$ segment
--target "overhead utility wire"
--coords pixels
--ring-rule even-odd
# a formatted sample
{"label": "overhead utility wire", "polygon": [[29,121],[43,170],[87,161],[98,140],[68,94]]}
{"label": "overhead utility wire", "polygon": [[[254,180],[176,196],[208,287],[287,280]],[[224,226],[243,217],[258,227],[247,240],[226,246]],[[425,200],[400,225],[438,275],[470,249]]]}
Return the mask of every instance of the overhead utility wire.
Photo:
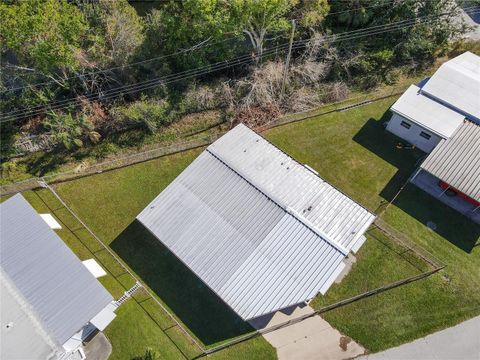
{"label": "overhead utility wire", "polygon": [[[109,90],[102,93],[85,95],[84,98],[91,99],[97,98],[102,101],[119,95],[124,95],[148,89],[159,85],[160,84],[166,84],[192,77],[198,76],[230,67],[253,61],[253,59],[244,59],[250,57],[250,55],[246,55],[240,58],[224,61],[212,66],[207,66],[203,68],[189,70],[188,73],[173,74],[172,77],[168,77],[156,79],[141,83],[133,84],[123,87]],[[68,99],[50,104],[49,110],[56,110],[69,107],[81,102],[82,99],[75,98],[73,99]],[[17,119],[28,116],[34,116],[44,112],[44,106],[39,106],[40,109],[35,111],[35,108],[31,110],[19,110],[23,113],[21,115],[16,113],[15,115],[20,115]],[[280,47],[266,52],[263,54],[266,56],[276,51],[285,49],[286,43]],[[13,114],[9,113],[9,118],[4,118],[2,122],[12,121],[16,120]],[[349,37],[339,38],[334,41],[348,40],[360,37],[358,35],[354,37]],[[305,45],[297,43],[294,49],[297,49]],[[392,28],[387,31],[395,30],[398,28]],[[371,32],[367,35],[374,35],[375,33]],[[380,33],[377,30],[376,34]]]}
{"label": "overhead utility wire", "polygon": [[[172,53],[140,61],[113,67],[101,69],[83,74],[79,74],[62,79],[60,81],[65,81],[77,78],[83,78],[111,71],[140,65],[174,56],[191,52],[206,47],[245,37],[241,34],[240,36],[232,37],[222,40],[214,42],[209,42],[209,39],[204,40],[198,44],[192,46],[186,49],[182,49]],[[325,14],[326,19],[328,16],[351,12],[364,9],[373,8],[384,6],[395,1],[396,0],[389,0],[384,3],[363,7],[359,7],[352,9]],[[57,81],[50,80],[52,81],[41,82],[7,89],[0,91],[0,93],[5,93],[33,87],[41,86],[58,83]],[[266,39],[268,42],[282,36]]]}
{"label": "overhead utility wire", "polygon": [[[250,57],[250,55],[245,55],[239,58],[224,61],[198,69],[194,69],[184,72],[171,75],[175,78],[159,78],[143,82],[109,90],[103,93],[86,95],[83,97],[88,98],[94,96],[102,100],[123,94],[127,94],[147,89],[163,83],[169,83],[191,77],[201,75],[251,61],[253,60],[245,60],[246,57]],[[323,38],[319,41],[326,42],[331,40],[336,41],[343,41],[405,28],[419,24],[410,22],[418,20],[415,19],[406,24],[404,21],[387,25],[381,25],[367,29],[363,29],[352,31],[352,34],[345,33],[345,37],[341,34]],[[35,115],[35,108],[30,109],[18,110],[6,114],[7,116],[0,122],[14,121],[13,117],[23,111],[22,117]],[[73,104],[82,100],[74,98],[52,103],[50,109],[54,110],[73,105]],[[295,42],[295,50],[311,40],[306,41],[303,40]],[[287,44],[283,44],[281,47],[265,52],[265,56],[273,51],[283,50]],[[36,113],[43,113],[43,104],[38,111]],[[69,104],[66,106],[61,104]],[[426,20],[421,23],[426,23]]]}
{"label": "overhead utility wire", "polygon": [[[112,94],[116,91],[123,92],[124,89],[132,90],[139,86],[145,87],[145,85],[149,85],[149,83],[159,81],[165,80],[169,80],[168,76],[167,78],[163,78],[155,79],[145,82],[136,84],[133,84],[122,87],[118,90],[118,88],[112,89],[98,95],[100,97],[105,94],[107,95]],[[211,71],[215,71],[219,70],[217,67],[223,63],[230,61],[238,61],[243,58],[250,56],[246,55],[240,58],[233,59],[221,62],[213,65]],[[172,76],[180,76],[185,75],[190,76],[189,72],[201,71],[203,74],[204,70],[201,68],[199,69],[193,69],[183,73],[175,74]],[[352,36],[348,37],[344,36],[345,37],[336,36],[336,41],[352,39],[355,38]],[[70,101],[70,100],[69,99],[54,103],[50,105],[57,106]],[[362,36],[371,35],[375,33],[371,30],[365,29],[363,30],[369,30],[369,32],[363,31]],[[378,31],[384,32],[388,29],[372,29],[378,33]],[[389,31],[396,30],[398,26],[394,28],[391,25]],[[305,43],[305,41],[296,41],[297,48],[299,43]],[[12,116],[14,115],[10,115],[16,112],[13,112],[6,114]],[[321,40],[323,41],[327,41],[327,37]],[[96,94],[92,94],[90,95],[86,95],[85,97],[91,96]],[[212,65],[209,65],[203,68],[207,68]],[[226,67],[232,66],[227,64]],[[355,37],[359,37],[355,33]],[[282,45],[282,49],[286,45]]]}

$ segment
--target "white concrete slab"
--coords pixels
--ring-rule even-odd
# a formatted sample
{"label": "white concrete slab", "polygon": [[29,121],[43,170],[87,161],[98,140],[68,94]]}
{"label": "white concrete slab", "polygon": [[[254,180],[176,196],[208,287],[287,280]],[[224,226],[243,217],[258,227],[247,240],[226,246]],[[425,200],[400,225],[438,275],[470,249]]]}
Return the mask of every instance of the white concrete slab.
{"label": "white concrete slab", "polygon": [[49,225],[51,229],[59,229],[63,228],[61,226],[51,214],[47,213],[48,214],[39,214],[42,219]]}
{"label": "white concrete slab", "polygon": [[82,262],[85,267],[90,271],[95,278],[98,278],[106,275],[107,274],[103,268],[93,259],[89,259]]}
{"label": "white concrete slab", "polygon": [[94,325],[98,330],[102,331],[113,321],[116,316],[117,315],[113,312],[112,307],[107,305],[104,309],[93,318],[89,322]]}
{"label": "white concrete slab", "polygon": [[[339,331],[331,327],[329,323],[317,315],[315,315],[300,322],[277,330],[269,333],[264,334],[264,338],[272,344],[277,350],[277,355],[280,360],[311,360],[315,359],[330,360],[334,360],[347,359],[361,355],[365,353],[365,349],[347,337],[343,336]],[[272,326],[298,317],[307,314],[313,313],[314,310],[308,306],[292,308],[287,313],[277,312],[268,320],[261,319],[250,322],[254,327],[261,328],[268,328]]]}

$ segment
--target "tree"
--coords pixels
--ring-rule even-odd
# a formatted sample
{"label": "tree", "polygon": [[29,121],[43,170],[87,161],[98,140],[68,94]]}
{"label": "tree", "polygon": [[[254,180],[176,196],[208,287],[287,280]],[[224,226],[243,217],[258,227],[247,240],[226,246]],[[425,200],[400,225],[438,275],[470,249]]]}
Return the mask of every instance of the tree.
{"label": "tree", "polygon": [[317,26],[322,23],[329,11],[330,7],[327,0],[301,0],[300,4],[297,6],[297,10],[295,12],[295,17],[299,18],[299,22],[301,26],[308,28],[312,28]]}
{"label": "tree", "polygon": [[[320,22],[328,10],[327,0],[261,0],[189,0],[179,1],[171,0],[158,10],[153,10],[147,17],[145,50],[151,56],[157,56],[162,53],[171,53],[195,47],[195,57],[188,53],[184,56],[178,55],[170,60],[173,68],[177,68],[180,62],[182,68],[201,65],[225,59],[229,55],[237,53],[241,50],[247,50],[244,42],[245,38],[238,35],[244,34],[253,48],[258,62],[262,58],[265,39],[267,33],[290,30],[289,18],[293,15],[298,15],[306,26],[314,26]],[[237,40],[223,42],[224,38],[236,36]],[[214,52],[207,44],[215,42]]]}
{"label": "tree", "polygon": [[78,8],[65,0],[27,0],[15,2],[11,4],[0,3],[0,39],[1,53],[5,55],[10,50],[19,66],[28,67],[30,71],[39,71],[49,75],[63,69],[75,68],[79,66],[78,56],[87,28],[84,17]]}
{"label": "tree", "polygon": [[[195,47],[195,56],[190,53],[167,58],[173,69],[178,70],[199,66],[225,58],[229,54],[233,53],[237,44],[233,43],[221,42],[227,37],[239,34],[232,23],[232,18],[224,0],[186,0],[182,1],[170,0],[158,10],[154,8],[146,18],[146,40],[144,46],[144,52],[150,56],[158,56],[162,54],[169,54]],[[206,45],[212,42],[219,42],[215,46],[214,51]]]}
{"label": "tree", "polygon": [[[364,77],[364,83],[372,86],[379,81],[389,81],[392,70],[404,66],[408,66],[413,69],[430,65],[440,54],[448,50],[450,44],[464,32],[465,27],[458,19],[458,6],[454,1],[446,0],[394,0],[387,3],[382,0],[347,0],[340,2],[332,2],[332,16],[328,17],[327,25],[332,33],[340,33],[351,30],[398,23],[398,27],[388,31],[381,31],[376,35],[361,37],[335,43],[336,52],[343,68],[347,73],[360,79]],[[347,68],[348,63],[352,64]]]}
{"label": "tree", "polygon": [[93,33],[90,37],[90,42],[89,53],[94,57],[105,63],[112,63],[116,65],[120,65],[128,63],[136,53],[137,49],[142,45],[144,38],[144,24],[142,18],[138,15],[133,7],[125,0],[100,0],[97,2],[83,5],[82,9],[88,20]]}
{"label": "tree", "polygon": [[282,31],[288,30],[290,26],[288,19],[288,15],[293,8],[298,4],[298,0],[231,0],[230,4],[232,12],[232,18],[236,23],[236,27],[240,28],[248,37],[257,56],[257,61],[261,61],[263,53],[263,49],[265,38],[267,32]]}

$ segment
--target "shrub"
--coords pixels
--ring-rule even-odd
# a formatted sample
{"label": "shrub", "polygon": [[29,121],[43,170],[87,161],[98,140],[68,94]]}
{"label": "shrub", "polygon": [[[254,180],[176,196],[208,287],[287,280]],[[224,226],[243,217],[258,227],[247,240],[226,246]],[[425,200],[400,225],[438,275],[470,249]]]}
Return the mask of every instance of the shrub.
{"label": "shrub", "polygon": [[244,123],[248,126],[253,128],[268,124],[278,118],[282,114],[279,108],[276,104],[268,104],[264,106],[252,106],[247,108],[243,108],[236,111],[231,121],[232,125],[240,123]]}
{"label": "shrub", "polygon": [[103,142],[97,146],[91,151],[91,155],[95,157],[97,159],[102,159],[110,155],[114,154],[118,151],[118,147],[116,145],[111,142]]}
{"label": "shrub", "polygon": [[84,139],[88,139],[93,143],[97,143],[100,139],[100,134],[94,130],[93,124],[82,114],[75,116],[69,113],[67,114],[59,114],[51,112],[45,120],[44,125],[47,130],[51,132],[51,137],[54,143],[61,145],[68,150],[70,150],[76,147],[82,147],[84,144]]}
{"label": "shrub", "polygon": [[158,359],[157,353],[151,349],[149,348],[148,348],[143,355],[134,357],[133,360],[154,360]]}
{"label": "shrub", "polygon": [[290,71],[290,76],[292,81],[297,85],[301,87],[308,85],[318,87],[320,81],[324,79],[327,75],[329,71],[329,65],[325,63],[321,62],[313,61],[308,59],[300,63],[292,65]]}
{"label": "shrub", "polygon": [[312,89],[306,87],[302,87],[293,91],[286,100],[286,104],[289,110],[295,112],[299,112],[307,110],[320,105],[322,102],[320,96],[318,92]]}
{"label": "shrub", "polygon": [[324,87],[321,91],[321,98],[322,102],[327,103],[331,103],[339,101],[346,99],[350,95],[350,91],[347,85],[343,82],[335,82]]}
{"label": "shrub", "polygon": [[272,104],[278,105],[277,103],[280,97],[283,75],[284,64],[280,62],[269,62],[262,66],[254,69],[251,77],[245,79],[238,82],[236,87],[237,93],[241,98],[240,104],[245,108],[270,106]]}
{"label": "shrub", "polygon": [[232,87],[231,87],[228,82],[220,81],[215,84],[200,86],[195,85],[189,88],[180,102],[178,110],[180,114],[186,114],[228,107],[232,106],[234,102],[234,96]]}
{"label": "shrub", "polygon": [[175,113],[171,111],[171,107],[166,100],[156,101],[140,100],[128,105],[112,109],[111,112],[114,118],[112,125],[117,130],[133,128],[141,128],[149,132],[154,133],[160,126],[170,124],[175,117]]}
{"label": "shrub", "polygon": [[214,91],[211,87],[207,86],[202,86],[198,87],[194,84],[185,94],[179,105],[179,112],[183,114],[187,114],[216,108],[220,104],[216,101],[216,97]]}

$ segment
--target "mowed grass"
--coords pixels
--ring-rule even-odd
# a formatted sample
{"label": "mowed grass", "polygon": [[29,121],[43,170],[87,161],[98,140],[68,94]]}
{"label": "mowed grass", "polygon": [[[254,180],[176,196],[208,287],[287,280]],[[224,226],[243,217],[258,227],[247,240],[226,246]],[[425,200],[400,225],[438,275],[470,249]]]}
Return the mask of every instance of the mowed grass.
{"label": "mowed grass", "polygon": [[[341,331],[350,336],[372,351],[378,351],[416,338],[441,328],[452,325],[480,313],[480,246],[474,246],[478,241],[480,229],[462,216],[418,190],[408,187],[383,216],[384,220],[430,251],[448,265],[447,269],[426,279],[352,304],[325,314],[325,318]],[[203,149],[197,149],[57,185],[56,189],[73,209],[147,284],[161,301],[174,312],[196,337],[207,345],[213,345],[249,330],[191,274],[171,258],[171,254],[150,237],[134,220],[137,214],[185,168]],[[394,100],[390,99],[353,109],[279,127],[268,131],[263,135],[283,150],[316,169],[322,177],[359,202],[373,211],[383,207],[394,195],[424,155],[418,151],[399,149],[395,146],[398,140],[384,131],[382,124],[385,112]],[[357,255],[358,260],[342,283],[332,287],[325,297],[319,297],[311,304],[318,307],[423,271],[424,264],[378,232],[373,231],[368,233],[368,240]],[[215,355],[227,358],[274,358],[276,353],[261,337]],[[127,344],[116,346],[112,339],[118,358],[129,351]],[[430,219],[438,224],[438,232],[433,232],[424,225]],[[127,332],[132,325],[126,322],[117,326]],[[142,340],[134,339],[143,345]]]}
{"label": "mowed grass", "polygon": [[[444,270],[423,280],[381,294],[324,314],[325,318],[334,326],[374,352],[404,343],[480,314],[480,226],[430,196],[411,184],[407,186],[382,216],[382,220],[405,235],[412,241],[426,249],[447,266]],[[424,155],[419,152],[397,148],[398,139],[384,131],[382,123],[388,116],[385,112],[393,101],[385,100],[345,112],[292,124],[270,130],[265,134],[267,138],[288,153],[319,171],[320,175],[372,211],[384,208],[386,200],[390,202]],[[334,285],[324,297],[319,297],[312,303],[317,309],[326,304],[363,292],[370,286],[379,286],[377,279],[382,278],[387,282],[396,280],[384,271],[390,260],[375,251],[376,245],[369,239],[359,252],[358,259],[351,272],[340,285]],[[401,276],[408,275],[408,271],[399,267],[394,272]],[[431,230],[425,225],[432,220],[437,226],[436,232]]]}
{"label": "mowed grass", "polygon": [[[157,353],[159,359],[193,359],[201,355],[201,351],[194,343],[145,290],[141,289],[129,300],[118,309],[116,319],[110,324],[104,332],[111,342],[113,351],[109,359],[132,359],[144,354],[146,349],[151,349]],[[107,275],[99,279],[114,298],[118,298],[135,283],[134,279],[121,265],[82,225],[54,196],[48,189],[24,192],[23,195],[39,213],[52,213],[63,227],[57,233],[77,256],[82,260],[93,258],[97,260],[107,272]],[[275,358],[275,351],[268,343],[261,338],[256,338],[237,346],[235,350],[229,349],[211,356],[215,359],[246,359],[253,358],[270,359]],[[191,274],[187,274],[178,285],[189,287],[188,279]],[[141,253],[141,244],[138,244],[132,252]],[[176,269],[177,263],[168,269],[178,274]],[[218,329],[226,329],[220,324]],[[160,262],[165,263],[164,255]]]}

